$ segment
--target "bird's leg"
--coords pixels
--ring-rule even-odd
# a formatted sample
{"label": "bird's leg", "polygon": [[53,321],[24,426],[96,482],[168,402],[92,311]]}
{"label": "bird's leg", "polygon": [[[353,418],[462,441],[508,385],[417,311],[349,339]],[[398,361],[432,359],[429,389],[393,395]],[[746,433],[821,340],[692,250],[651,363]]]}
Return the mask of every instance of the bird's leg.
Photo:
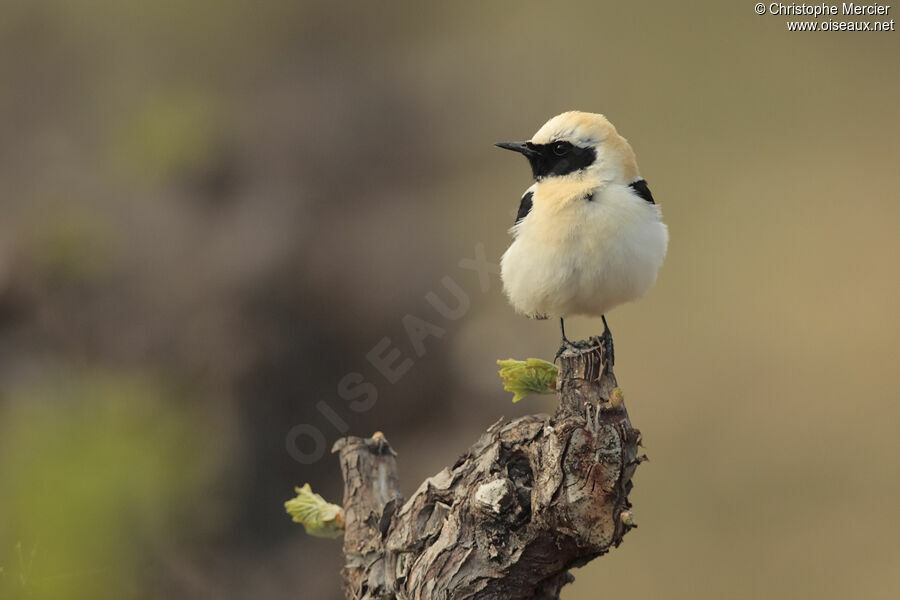
{"label": "bird's leg", "polygon": [[608,358],[610,364],[614,364],[615,360],[613,338],[604,314],[600,316],[604,325],[604,330],[601,336],[601,343]]}
{"label": "bird's leg", "polygon": [[578,350],[578,347],[567,338],[565,332],[564,323],[564,319],[560,316],[560,327],[562,340],[561,345],[556,354],[555,359],[559,357],[565,350],[569,349],[574,350]]}

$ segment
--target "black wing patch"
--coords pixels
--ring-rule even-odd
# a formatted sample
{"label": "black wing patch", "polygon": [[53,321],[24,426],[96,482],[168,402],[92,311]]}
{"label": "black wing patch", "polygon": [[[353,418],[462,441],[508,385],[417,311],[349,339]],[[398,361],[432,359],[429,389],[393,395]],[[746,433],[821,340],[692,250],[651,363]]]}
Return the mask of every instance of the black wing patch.
{"label": "black wing patch", "polygon": [[515,224],[517,224],[524,218],[528,215],[532,207],[533,191],[528,191],[522,197],[516,218]]}
{"label": "black wing patch", "polygon": [[630,184],[630,186],[637,194],[640,197],[644,200],[652,204],[655,204],[653,197],[649,188],[645,180],[644,179],[640,179]]}

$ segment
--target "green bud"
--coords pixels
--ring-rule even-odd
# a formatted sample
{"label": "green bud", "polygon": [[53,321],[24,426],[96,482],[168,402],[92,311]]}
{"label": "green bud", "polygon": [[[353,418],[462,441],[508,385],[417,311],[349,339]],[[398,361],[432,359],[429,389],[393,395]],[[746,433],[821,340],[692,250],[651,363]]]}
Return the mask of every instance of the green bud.
{"label": "green bud", "polygon": [[317,537],[337,538],[343,534],[345,525],[343,509],[339,506],[327,502],[319,495],[313,492],[308,483],[303,486],[294,488],[298,496],[284,503],[287,513],[291,516],[293,521],[303,524],[307,534]]}
{"label": "green bud", "polygon": [[532,394],[550,394],[555,393],[558,368],[554,364],[541,359],[531,358],[524,361],[512,359],[498,360],[497,364],[501,367],[499,374],[503,381],[504,390],[514,393],[512,401],[517,402],[527,395]]}

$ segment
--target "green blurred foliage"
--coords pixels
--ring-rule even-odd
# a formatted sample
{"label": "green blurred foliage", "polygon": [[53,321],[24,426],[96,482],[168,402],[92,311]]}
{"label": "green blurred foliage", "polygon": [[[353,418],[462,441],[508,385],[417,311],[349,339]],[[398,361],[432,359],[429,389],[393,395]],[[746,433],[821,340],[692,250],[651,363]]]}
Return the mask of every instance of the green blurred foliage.
{"label": "green blurred foliage", "polygon": [[3,570],[0,597],[55,599],[89,599],[134,596],[141,572],[149,567],[149,551],[162,542],[161,536],[175,532],[187,506],[196,503],[207,481],[208,458],[203,444],[203,426],[157,381],[147,376],[91,373],[63,377],[59,381],[26,386],[7,399],[0,415],[0,559]]}
{"label": "green blurred foliage", "polygon": [[35,209],[30,217],[31,225],[27,232],[22,251],[22,260],[32,268],[37,270],[49,279],[67,283],[86,283],[97,279],[110,272],[116,265],[117,254],[115,253],[116,239],[106,219],[96,211],[92,211],[76,202],[63,202],[38,202],[40,210]]}
{"label": "green blurred foliage", "polygon": [[198,91],[164,90],[152,95],[123,115],[112,133],[107,151],[113,164],[124,173],[146,179],[153,183],[168,181],[188,173],[202,170],[208,166],[208,162],[215,154],[218,135],[222,130],[221,116],[211,97]]}

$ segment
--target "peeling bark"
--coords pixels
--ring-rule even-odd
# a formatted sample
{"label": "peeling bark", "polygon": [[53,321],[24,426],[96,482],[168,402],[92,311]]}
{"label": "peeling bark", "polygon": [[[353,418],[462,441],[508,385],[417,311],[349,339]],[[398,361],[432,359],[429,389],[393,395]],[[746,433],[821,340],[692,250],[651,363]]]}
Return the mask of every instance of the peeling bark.
{"label": "peeling bark", "polygon": [[400,493],[395,455],[381,433],[367,439],[345,438],[337,443],[345,484],[344,508],[346,513],[344,582],[346,598],[356,600],[556,600],[562,587],[574,579],[568,569],[581,566],[619,544],[633,524],[628,497],[635,468],[643,459],[637,455],[640,433],[632,427],[613,373],[611,355],[600,337],[583,343],[583,349],[566,351],[559,357],[558,406],[555,416],[532,415],[493,424],[457,462],[425,481],[405,503]]}

